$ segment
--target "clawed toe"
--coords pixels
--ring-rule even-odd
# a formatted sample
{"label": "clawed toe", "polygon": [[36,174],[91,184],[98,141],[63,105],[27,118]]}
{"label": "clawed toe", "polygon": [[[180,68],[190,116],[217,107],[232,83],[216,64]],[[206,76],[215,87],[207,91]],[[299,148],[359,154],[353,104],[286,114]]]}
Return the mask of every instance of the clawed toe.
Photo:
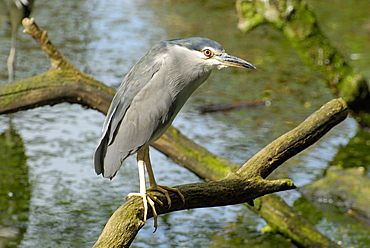
{"label": "clawed toe", "polygon": [[[143,221],[145,222],[147,220],[148,210],[148,204],[149,204],[153,212],[154,224],[154,229],[155,227],[154,233],[157,229],[158,225],[158,216],[157,212],[155,208],[155,202],[159,204],[161,206],[163,206],[163,204],[157,197],[148,195],[147,193],[129,193],[126,198],[128,199],[137,196],[137,197],[141,197],[143,201],[144,211]],[[183,203],[185,203],[185,199],[181,192],[177,189],[166,186],[160,185],[155,185],[146,190],[149,191],[157,191],[163,194],[166,198],[168,202],[168,205],[171,206],[171,199],[169,195],[168,191],[172,191],[178,194],[181,199],[182,199]]]}
{"label": "clawed toe", "polygon": [[177,194],[178,194],[178,195],[181,199],[184,205],[185,203],[185,198],[182,193],[181,193],[179,189],[166,186],[160,185],[158,186],[168,191],[172,191]]}
{"label": "clawed toe", "polygon": [[171,204],[172,202],[170,197],[168,191],[172,191],[178,194],[181,199],[182,199],[183,203],[185,203],[185,199],[182,193],[176,188],[174,188],[162,185],[154,185],[156,186],[152,186],[146,190],[149,191],[157,191],[163,193],[166,198],[169,206],[171,206]]}
{"label": "clawed toe", "polygon": [[163,203],[155,197],[154,196],[150,196],[145,193],[144,194],[140,193],[131,193],[126,196],[127,199],[131,198],[135,196],[140,197],[143,199],[144,212],[143,219],[144,223],[147,219],[148,211],[148,202],[153,212],[154,224],[154,229],[155,227],[154,233],[157,229],[158,225],[157,216],[158,216],[155,208],[155,204],[154,201],[161,205],[162,207]]}

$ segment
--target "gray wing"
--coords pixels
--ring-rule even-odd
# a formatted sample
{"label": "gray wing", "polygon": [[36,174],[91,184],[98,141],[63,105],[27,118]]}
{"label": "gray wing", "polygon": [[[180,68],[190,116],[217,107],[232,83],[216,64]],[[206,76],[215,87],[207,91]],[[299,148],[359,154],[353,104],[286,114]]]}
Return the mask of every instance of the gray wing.
{"label": "gray wing", "polygon": [[[171,107],[171,97],[169,93],[158,91],[158,87],[164,87],[164,77],[159,75],[158,72],[165,60],[165,57],[158,57],[157,54],[163,54],[157,50],[166,49],[165,45],[160,43],[152,48],[131,70],[126,76],[113,99],[104,124],[101,139],[94,156],[95,170],[97,174],[103,173],[103,177],[113,178],[125,158],[135,152],[142,146],[152,139],[158,125],[165,121],[163,120]],[[163,69],[160,74],[164,74]]]}

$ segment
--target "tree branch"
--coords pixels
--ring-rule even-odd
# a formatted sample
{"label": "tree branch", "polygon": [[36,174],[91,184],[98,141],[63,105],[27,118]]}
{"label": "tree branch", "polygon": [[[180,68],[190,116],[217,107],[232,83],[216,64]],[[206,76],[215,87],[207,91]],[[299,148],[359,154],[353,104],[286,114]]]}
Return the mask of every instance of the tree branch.
{"label": "tree branch", "polygon": [[[204,183],[197,183],[175,186],[181,191],[185,198],[185,203],[184,205],[176,193],[170,192],[170,196],[173,201],[170,207],[168,206],[164,196],[158,193],[151,193],[165,204],[162,206],[156,205],[158,215],[165,213],[187,209],[220,206],[249,202],[258,197],[275,192],[296,188],[290,179],[283,179],[270,181],[263,179],[267,176],[286,160],[295,155],[315,142],[333,127],[345,119],[347,115],[347,108],[345,102],[339,98],[331,101],[318,110],[297,127],[273,142],[254,156],[235,173],[230,173],[222,180],[214,182]],[[143,225],[143,208],[141,199],[135,198],[125,203],[115,212],[106,225],[102,233],[94,247],[114,247],[128,247],[131,243],[140,229]],[[130,229],[122,223],[127,223],[127,219],[130,219],[129,223]],[[299,138],[288,138],[293,136],[298,134]],[[152,217],[152,213],[150,210],[147,217]],[[125,239],[120,240],[123,235],[125,235]],[[106,243],[110,240],[115,243]]]}
{"label": "tree branch", "polygon": [[[261,175],[262,178],[266,178],[274,170],[284,162],[297,154],[316,142],[333,127],[344,120],[347,117],[348,111],[346,103],[341,99],[335,99],[326,104],[294,129],[281,136],[281,137],[272,142],[259,152],[255,156],[245,163],[237,173],[252,176]],[[259,168],[256,168],[255,164],[259,164]]]}
{"label": "tree branch", "polygon": [[23,24],[25,27],[25,32],[29,34],[40,44],[42,48],[49,56],[51,64],[51,69],[44,74],[33,76],[33,77],[0,85],[0,114],[11,113],[19,111],[47,105],[52,105],[64,102],[77,103],[99,111],[105,113],[107,112],[111,101],[116,91],[75,68],[57,49],[50,41],[45,30],[41,32],[33,19],[23,18]]}
{"label": "tree branch", "polygon": [[47,31],[41,31],[35,22],[34,18],[25,18],[22,20],[22,24],[25,28],[22,32],[27,33],[33,37],[35,41],[39,43],[42,49],[48,56],[50,60],[51,68],[52,69],[66,69],[79,70],[71,64],[58,50],[51,42],[47,34]]}

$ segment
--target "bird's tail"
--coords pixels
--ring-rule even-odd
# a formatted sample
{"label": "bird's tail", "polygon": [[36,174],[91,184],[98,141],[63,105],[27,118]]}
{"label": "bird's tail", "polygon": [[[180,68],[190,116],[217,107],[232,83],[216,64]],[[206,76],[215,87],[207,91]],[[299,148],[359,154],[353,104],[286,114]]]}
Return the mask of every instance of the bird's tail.
{"label": "bird's tail", "polygon": [[99,144],[95,151],[94,156],[94,161],[95,171],[98,175],[103,174],[103,176],[105,175],[104,170],[104,158],[106,154],[108,140],[106,136],[101,139]]}
{"label": "bird's tail", "polygon": [[103,177],[112,179],[120,168],[123,162],[130,154],[130,152],[121,152],[120,150],[114,142],[108,146],[108,139],[106,136],[101,139],[100,143],[95,152],[94,159],[95,171],[98,175],[102,173]]}

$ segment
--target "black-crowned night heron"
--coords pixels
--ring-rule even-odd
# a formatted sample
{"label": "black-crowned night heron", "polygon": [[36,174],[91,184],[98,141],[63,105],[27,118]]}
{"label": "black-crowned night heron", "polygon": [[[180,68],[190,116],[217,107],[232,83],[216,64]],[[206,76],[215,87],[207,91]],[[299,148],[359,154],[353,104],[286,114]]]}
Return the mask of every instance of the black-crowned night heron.
{"label": "black-crowned night heron", "polygon": [[[157,227],[157,216],[153,200],[159,201],[146,195],[148,190],[155,190],[161,192],[165,195],[169,205],[172,203],[167,190],[174,191],[185,201],[183,195],[175,188],[157,185],[149,158],[149,145],[160,137],[168,129],[175,117],[191,94],[208,78],[213,68],[223,69],[229,66],[236,67],[256,69],[253,65],[241,59],[227,54],[219,43],[206,38],[194,37],[190,38],[163,41],[153,46],[125,77],[114,97],[104,123],[101,139],[94,156],[95,170],[97,174],[103,174],[104,177],[112,179],[116,174],[124,160],[132,154],[137,153],[137,158],[140,182],[140,193],[130,193],[127,197],[139,196],[143,198],[144,208],[144,222],[147,217],[147,203],[151,205],[155,222],[153,226]],[[145,165],[148,173],[150,188],[146,189],[145,176]]]}
{"label": "black-crowned night heron", "polygon": [[7,63],[8,69],[8,81],[10,82],[14,80],[14,69],[16,54],[16,48],[17,32],[23,18],[29,17],[32,7],[34,0],[0,0],[0,13],[8,16],[11,27],[11,47]]}

